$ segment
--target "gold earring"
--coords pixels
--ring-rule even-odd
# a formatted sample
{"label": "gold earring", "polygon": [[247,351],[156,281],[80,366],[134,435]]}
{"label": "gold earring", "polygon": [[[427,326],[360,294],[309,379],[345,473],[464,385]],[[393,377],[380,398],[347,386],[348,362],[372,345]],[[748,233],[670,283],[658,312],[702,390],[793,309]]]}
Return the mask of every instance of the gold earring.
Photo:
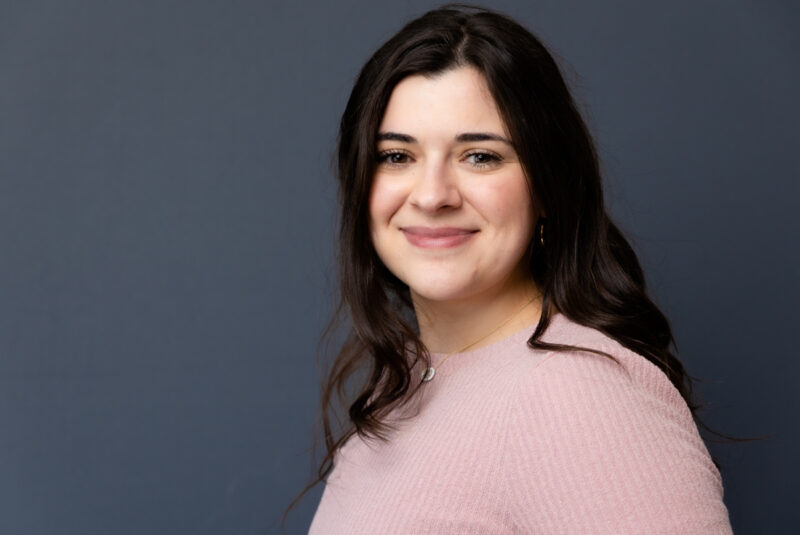
{"label": "gold earring", "polygon": [[544,247],[545,244],[543,235],[544,229],[544,225],[543,221],[540,225],[540,233],[539,231],[540,237],[540,242],[543,247]]}

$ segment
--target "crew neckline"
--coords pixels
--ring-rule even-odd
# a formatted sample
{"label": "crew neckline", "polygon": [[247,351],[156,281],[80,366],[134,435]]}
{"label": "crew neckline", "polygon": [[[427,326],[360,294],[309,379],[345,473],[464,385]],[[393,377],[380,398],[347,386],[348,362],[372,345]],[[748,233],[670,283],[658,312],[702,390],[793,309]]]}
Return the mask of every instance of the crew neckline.
{"label": "crew neckline", "polygon": [[[540,319],[535,321],[511,333],[503,338],[486,345],[470,350],[452,354],[452,355],[471,356],[478,355],[491,352],[498,347],[523,339],[527,340],[533,333],[540,323]],[[431,362],[438,362],[449,354],[445,352],[430,352]],[[560,314],[557,313],[550,318],[550,327],[553,323]]]}

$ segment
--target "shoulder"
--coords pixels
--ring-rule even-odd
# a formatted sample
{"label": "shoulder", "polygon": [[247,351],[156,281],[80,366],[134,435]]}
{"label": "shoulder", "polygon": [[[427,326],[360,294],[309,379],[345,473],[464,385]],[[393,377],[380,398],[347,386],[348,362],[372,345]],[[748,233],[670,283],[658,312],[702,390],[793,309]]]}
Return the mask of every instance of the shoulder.
{"label": "shoulder", "polygon": [[[539,443],[538,447],[553,447],[556,443],[565,451],[574,450],[585,457],[596,453],[599,459],[605,457],[604,448],[626,449],[629,441],[647,442],[660,440],[662,444],[672,444],[678,439],[686,448],[706,452],[690,410],[685,400],[663,371],[643,356],[626,348],[616,341],[598,330],[578,324],[558,313],[542,337],[545,342],[574,346],[580,349],[554,350],[533,361],[521,371],[510,393],[509,412],[513,430],[508,432],[524,441],[526,436],[547,437],[547,446]],[[517,442],[516,447],[524,447],[523,442]]]}
{"label": "shoulder", "polygon": [[[606,353],[618,361],[583,350],[553,351],[524,370],[512,393],[504,445],[507,453],[504,472],[522,526],[552,522],[562,528],[567,510],[599,524],[569,526],[572,532],[632,533],[647,525],[663,533],[704,532],[726,533],[727,512],[722,501],[722,480],[697,430],[689,408],[665,374],[643,356],[629,350],[597,330],[575,324],[559,314],[543,337],[544,341],[573,345]],[[529,511],[532,503],[545,504],[541,510]],[[718,532],[702,526],[722,526]],[[594,530],[602,523],[609,530]]]}
{"label": "shoulder", "polygon": [[520,425],[531,424],[536,425],[553,424],[552,437],[575,438],[569,434],[575,428],[559,425],[566,419],[583,422],[580,433],[601,428],[607,433],[621,432],[623,425],[642,427],[658,422],[671,421],[688,431],[697,431],[687,403],[663,371],[643,356],[625,347],[601,331],[578,324],[558,313],[541,339],[547,342],[572,346],[577,349],[554,350],[531,364],[519,376],[512,395]]}
{"label": "shoulder", "polygon": [[592,391],[615,390],[624,389],[665,405],[675,411],[691,418],[691,414],[685,400],[663,371],[645,357],[629,349],[599,330],[579,324],[561,314],[557,314],[552,319],[550,325],[542,337],[545,342],[575,346],[574,350],[552,351],[547,357],[529,368],[520,380],[520,395],[532,394],[530,387],[546,381],[565,395],[580,389],[587,395]]}

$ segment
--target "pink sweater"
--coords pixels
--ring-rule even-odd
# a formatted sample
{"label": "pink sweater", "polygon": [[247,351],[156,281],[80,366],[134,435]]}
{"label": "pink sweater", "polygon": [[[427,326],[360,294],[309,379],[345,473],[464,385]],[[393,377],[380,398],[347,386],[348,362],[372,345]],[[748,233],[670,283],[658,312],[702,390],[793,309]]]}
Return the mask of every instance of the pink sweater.
{"label": "pink sweater", "polygon": [[[376,440],[363,441],[356,434],[338,451],[310,529],[309,535],[615,534],[732,534],[719,472],[713,464],[682,397],[659,368],[598,331],[578,325],[558,313],[542,339],[603,350],[620,360],[631,376],[607,358],[583,352],[552,352],[533,350],[525,344],[535,325],[485,347],[450,357],[423,388],[422,397],[392,414],[415,416],[405,421],[393,420],[400,428],[386,445]],[[433,354],[434,366],[445,356]]]}

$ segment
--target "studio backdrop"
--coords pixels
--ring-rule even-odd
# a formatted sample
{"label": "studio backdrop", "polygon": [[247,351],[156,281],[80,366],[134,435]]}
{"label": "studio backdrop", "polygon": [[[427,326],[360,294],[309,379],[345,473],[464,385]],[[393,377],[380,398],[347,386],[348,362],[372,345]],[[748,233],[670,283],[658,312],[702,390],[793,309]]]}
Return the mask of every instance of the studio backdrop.
{"label": "studio backdrop", "polygon": [[[335,306],[336,185],[331,166],[338,121],[358,70],[370,53],[406,21],[440,4],[422,1],[345,1],[341,2],[4,0],[0,2],[0,498],[0,533],[17,535],[202,534],[279,534],[280,515],[317,469],[311,450],[319,396],[318,342]],[[613,2],[492,1],[484,5],[510,14],[540,36],[556,54],[599,146],[609,208],[640,254],[653,296],[672,321],[680,355],[708,407],[700,416],[715,430],[738,437],[770,435],[755,442],[708,445],[721,464],[726,504],[736,533],[792,533],[796,528],[798,423],[798,254],[800,31],[797,3],[787,1]],[[284,532],[305,534],[322,491],[319,485],[290,513]]]}

